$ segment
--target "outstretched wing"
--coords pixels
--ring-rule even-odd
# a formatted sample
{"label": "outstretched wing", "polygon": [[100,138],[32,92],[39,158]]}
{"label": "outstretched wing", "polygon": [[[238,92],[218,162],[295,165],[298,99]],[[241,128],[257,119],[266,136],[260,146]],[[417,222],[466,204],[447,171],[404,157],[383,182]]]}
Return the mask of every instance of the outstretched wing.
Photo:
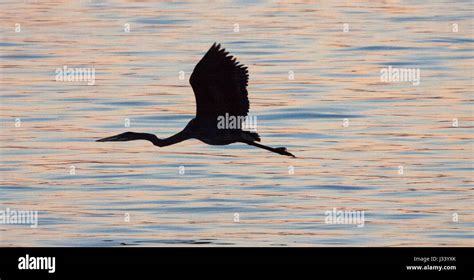
{"label": "outstretched wing", "polygon": [[247,116],[249,109],[248,93],[246,88],[248,84],[248,74],[247,67],[237,62],[235,58],[229,55],[223,47],[222,50],[219,44],[214,43],[209,50],[195,67],[190,78],[190,83],[194,91],[196,102],[196,119],[200,118],[213,119],[217,121],[217,116],[223,116],[227,113],[231,116]]}

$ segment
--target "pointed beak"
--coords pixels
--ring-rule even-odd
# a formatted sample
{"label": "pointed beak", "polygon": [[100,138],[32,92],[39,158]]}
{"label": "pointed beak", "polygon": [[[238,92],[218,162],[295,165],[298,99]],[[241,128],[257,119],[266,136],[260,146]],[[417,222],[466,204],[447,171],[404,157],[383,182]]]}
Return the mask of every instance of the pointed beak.
{"label": "pointed beak", "polygon": [[125,141],[125,140],[121,135],[118,135],[114,136],[103,138],[95,141],[97,142],[101,142],[116,141]]}

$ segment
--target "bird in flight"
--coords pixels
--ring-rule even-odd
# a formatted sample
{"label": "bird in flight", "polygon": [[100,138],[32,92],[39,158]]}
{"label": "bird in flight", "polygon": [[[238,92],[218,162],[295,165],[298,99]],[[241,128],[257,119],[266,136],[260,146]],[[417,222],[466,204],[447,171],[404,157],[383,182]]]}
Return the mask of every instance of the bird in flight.
{"label": "bird in flight", "polygon": [[260,144],[260,136],[256,133],[242,130],[240,124],[233,129],[218,127],[218,118],[225,115],[238,117],[238,122],[242,122],[243,117],[247,116],[249,109],[249,104],[247,88],[249,77],[247,67],[241,64],[218,44],[214,43],[208,51],[195,67],[189,80],[194,92],[196,103],[196,116],[186,126],[183,130],[172,136],[162,139],[153,134],[146,133],[128,132],[97,140],[98,142],[119,141],[147,140],[159,147],[169,146],[193,138],[210,145],[226,145],[240,142],[270,151],[279,154],[294,157],[285,147],[274,148]]}

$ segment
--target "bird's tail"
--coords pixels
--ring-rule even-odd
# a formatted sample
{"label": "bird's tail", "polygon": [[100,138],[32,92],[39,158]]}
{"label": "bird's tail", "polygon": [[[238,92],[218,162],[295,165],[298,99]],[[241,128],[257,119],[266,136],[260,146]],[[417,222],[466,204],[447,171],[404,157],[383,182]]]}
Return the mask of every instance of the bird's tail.
{"label": "bird's tail", "polygon": [[251,142],[255,141],[260,142],[261,140],[259,134],[254,132],[246,131],[242,131],[242,138],[246,141],[251,141]]}

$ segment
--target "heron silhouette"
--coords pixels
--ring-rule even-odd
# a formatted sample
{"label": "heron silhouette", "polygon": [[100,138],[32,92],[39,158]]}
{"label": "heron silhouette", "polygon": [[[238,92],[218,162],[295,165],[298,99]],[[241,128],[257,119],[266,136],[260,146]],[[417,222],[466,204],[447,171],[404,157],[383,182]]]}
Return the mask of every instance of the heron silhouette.
{"label": "heron silhouette", "polygon": [[[159,147],[169,146],[190,139],[197,139],[209,145],[226,145],[234,143],[243,143],[270,151],[279,154],[294,157],[285,147],[274,148],[257,143],[261,140],[256,132],[245,131],[241,129],[242,117],[248,116],[249,104],[247,88],[249,77],[247,67],[241,64],[218,44],[214,43],[208,51],[195,67],[189,80],[194,92],[196,103],[196,116],[186,126],[183,130],[172,136],[162,139],[153,134],[146,133],[128,132],[97,140],[98,142],[119,141],[147,140]],[[226,115],[237,117],[238,125],[231,129],[218,127],[218,117]]]}

